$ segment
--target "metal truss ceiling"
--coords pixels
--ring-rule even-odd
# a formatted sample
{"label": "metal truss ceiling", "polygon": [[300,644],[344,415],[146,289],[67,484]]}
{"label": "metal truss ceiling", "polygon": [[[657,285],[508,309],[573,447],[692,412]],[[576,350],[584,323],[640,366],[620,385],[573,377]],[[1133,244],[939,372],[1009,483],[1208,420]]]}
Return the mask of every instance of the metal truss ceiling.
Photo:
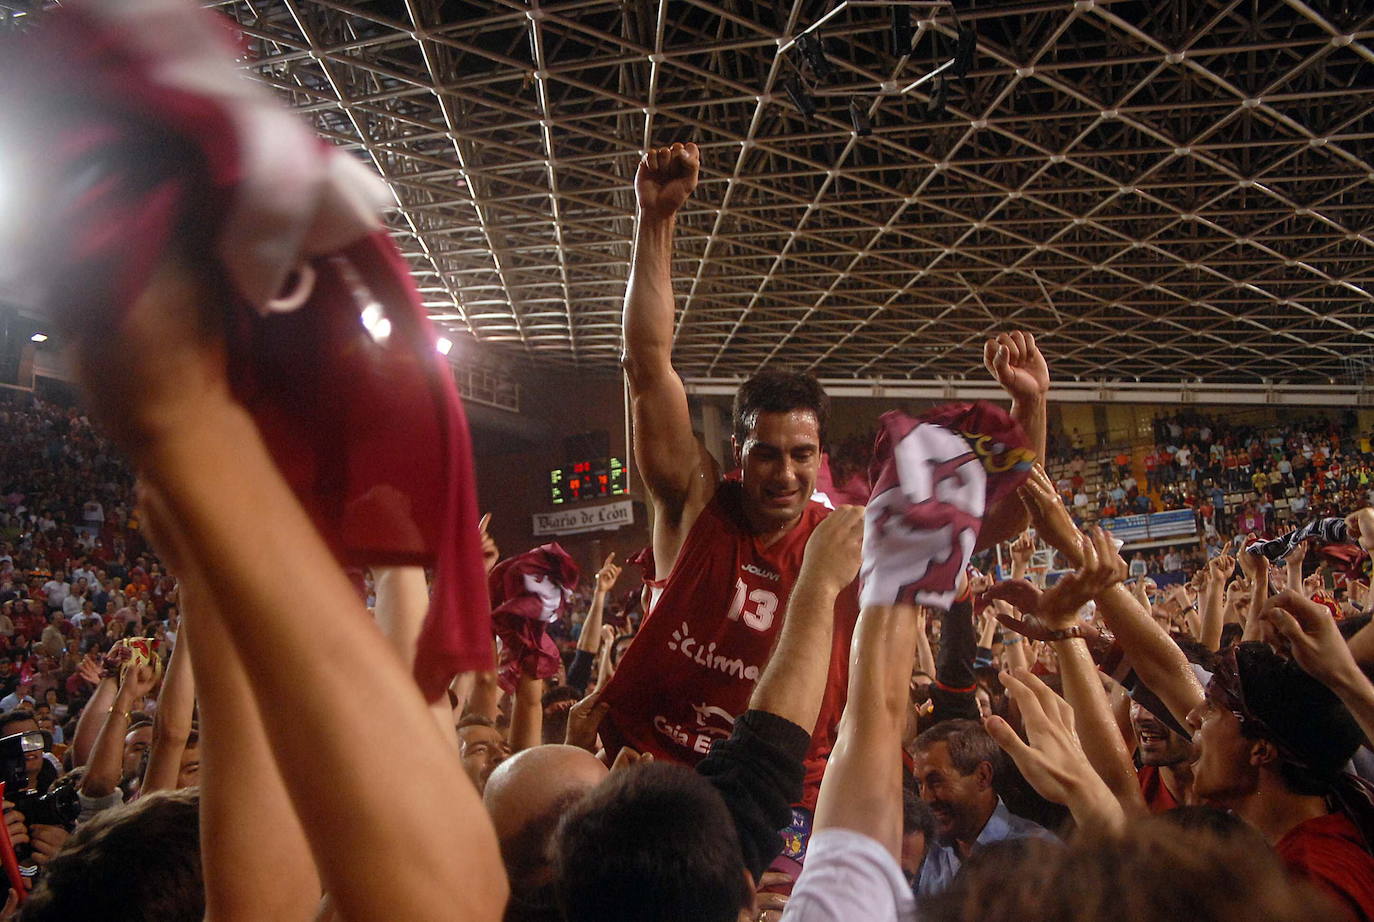
{"label": "metal truss ceiling", "polygon": [[[704,180],[678,225],[676,364],[688,376],[731,377],[780,361],[835,379],[981,375],[981,339],[991,330],[1023,327],[1039,333],[1061,377],[1225,382],[1366,380],[1374,345],[1374,8],[1367,0],[1102,0],[956,3],[960,20],[978,34],[977,60],[965,79],[951,82],[945,115],[927,116],[930,84],[905,96],[876,93],[883,81],[905,83],[948,57],[956,35],[950,9],[917,11],[917,50],[899,59],[891,53],[886,7],[850,9],[821,30],[837,73],[807,120],[782,89],[792,66],[776,48],[827,12],[835,2],[735,0],[234,0],[216,5],[250,37],[251,73],[280,92],[326,138],[366,157],[389,181],[402,211],[394,226],[438,322],[509,354],[591,368],[618,362],[621,308],[633,227],[632,173],[643,147],[693,139],[704,150]],[[849,93],[862,95],[874,132],[857,137],[848,116]]]}

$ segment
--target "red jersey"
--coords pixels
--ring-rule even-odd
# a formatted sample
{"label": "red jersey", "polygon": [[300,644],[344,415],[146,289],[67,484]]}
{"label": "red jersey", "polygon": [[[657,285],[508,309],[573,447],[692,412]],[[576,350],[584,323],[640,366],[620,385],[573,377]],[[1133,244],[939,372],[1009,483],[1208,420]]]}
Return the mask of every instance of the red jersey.
{"label": "red jersey", "polygon": [[1374,919],[1374,859],[1363,847],[1361,836],[1352,821],[1342,813],[1332,813],[1302,822],[1289,831],[1275,846],[1275,851],[1290,871],[1327,893],[1350,919],[1368,922]]}
{"label": "red jersey", "polygon": [[1165,785],[1162,773],[1157,766],[1149,765],[1143,765],[1138,771],[1138,778],[1144,801],[1150,813],[1155,814],[1164,813],[1181,805]]}
{"label": "red jersey", "polygon": [[[700,514],[684,542],[662,592],[607,685],[602,699],[611,706],[600,730],[609,754],[626,745],[659,758],[693,765],[705,756],[713,741],[730,737],[735,718],[748,708],[749,699],[775,645],[808,538],[830,510],[816,502],[809,503],[796,526],[767,548],[750,532],[743,513],[741,484],[726,480]],[[842,592],[836,604],[829,682],[806,761],[805,806],[813,808],[846,696],[848,653],[858,610],[857,583]]]}

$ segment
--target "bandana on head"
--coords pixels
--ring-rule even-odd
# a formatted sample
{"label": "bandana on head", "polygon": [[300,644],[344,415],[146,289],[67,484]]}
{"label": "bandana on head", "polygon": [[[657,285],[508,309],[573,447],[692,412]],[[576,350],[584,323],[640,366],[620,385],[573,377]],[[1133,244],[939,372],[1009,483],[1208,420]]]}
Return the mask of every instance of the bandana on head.
{"label": "bandana on head", "polygon": [[884,414],[869,475],[874,487],[865,511],[861,601],[862,605],[905,603],[948,608],[955,598],[959,576],[968,564],[982,526],[984,514],[1024,482],[1035,459],[1022,429],[1006,412],[989,403],[942,405],[915,419],[897,410]]}
{"label": "bandana on head", "polygon": [[580,575],[577,564],[555,541],[501,562],[494,568],[489,577],[493,629],[501,644],[500,685],[511,692],[521,675],[542,679],[553,677],[561,664],[558,648],[547,632],[548,625],[564,614]]}
{"label": "bandana on head", "polygon": [[1284,660],[1265,643],[1245,642],[1223,651],[1205,688],[1206,699],[1237,717],[1244,735],[1265,739],[1273,744],[1283,762],[1319,781],[1327,782],[1330,806],[1349,817],[1362,834],[1367,850],[1374,841],[1374,786],[1344,769],[1364,738],[1358,724],[1332,692],[1293,663]]}
{"label": "bandana on head", "polygon": [[0,44],[0,76],[6,88],[7,142],[33,153],[34,212],[22,261],[45,309],[89,337],[117,328],[160,264],[180,252],[213,278],[224,300],[231,386],[257,424],[279,468],[342,565],[420,565],[434,568],[433,600],[419,637],[415,676],[425,696],[435,700],[459,671],[490,667],[489,613],[479,587],[484,580],[466,420],[447,363],[435,350],[435,336],[405,263],[381,224],[378,210],[391,198],[384,183],[351,155],[324,143],[240,72],[229,22],[184,0],[76,0],[42,16],[39,27]]}

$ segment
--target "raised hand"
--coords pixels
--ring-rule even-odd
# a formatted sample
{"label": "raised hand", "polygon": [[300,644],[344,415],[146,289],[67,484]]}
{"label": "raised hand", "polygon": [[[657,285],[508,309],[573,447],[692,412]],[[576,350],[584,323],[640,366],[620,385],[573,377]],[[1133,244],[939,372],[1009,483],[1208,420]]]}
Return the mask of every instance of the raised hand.
{"label": "raised hand", "polygon": [[985,365],[1005,391],[1015,400],[1027,400],[1043,398],[1049,390],[1050,376],[1047,364],[1036,344],[1032,334],[1022,331],[1000,334],[985,343]]}
{"label": "raised hand", "polygon": [[1209,561],[1202,571],[1205,579],[1215,581],[1219,580],[1224,582],[1234,570],[1236,559],[1228,553],[1223,553]]}
{"label": "raised hand", "polygon": [[625,745],[619,751],[610,769],[611,772],[621,771],[642,764],[651,764],[654,760],[652,753],[642,753]]}
{"label": "raised hand", "polygon": [[83,680],[93,686],[98,686],[102,678],[101,660],[93,653],[87,653],[78,664],[78,673]]}
{"label": "raised hand", "polygon": [[1296,567],[1300,568],[1307,554],[1307,542],[1303,541],[1294,545],[1282,559],[1288,568]]}
{"label": "raised hand", "polygon": [[595,590],[603,594],[608,593],[613,587],[622,571],[622,568],[614,563],[614,553],[610,553],[607,557],[601,568],[597,571],[595,579]]}
{"label": "raised hand", "polygon": [[499,549],[487,530],[491,520],[491,513],[485,513],[479,521],[479,530],[485,570],[488,574],[495,567],[500,557]]}
{"label": "raised hand", "polygon": [[1019,706],[1030,743],[1024,742],[1004,719],[992,716],[985,721],[986,730],[1011,758],[1036,791],[1049,800],[1068,806],[1081,827],[1086,821],[1115,829],[1124,819],[1121,808],[1087,758],[1075,730],[1074,712],[1068,703],[1026,669],[1000,673],[999,679]]}
{"label": "raised hand", "polygon": [[[1024,582],[1003,583],[986,593],[983,598],[1005,600],[1031,616],[1047,631],[1064,631],[1079,624],[1078,613],[1084,605],[1124,578],[1125,566],[1113,547],[1109,535],[1100,528],[1094,527],[1089,534],[1080,536],[1078,553],[1082,562],[1076,571],[1065,575],[1044,593]],[[1002,614],[998,620],[1014,630],[1020,630],[1014,620]]]}
{"label": "raised hand", "polygon": [[1076,567],[1081,563],[1081,535],[1044,469],[1038,462],[1025,482],[1017,492],[1027,509],[1038,536],[1061,553]]}
{"label": "raised hand", "polygon": [[1347,516],[1346,523],[1351,539],[1359,543],[1362,548],[1368,552],[1374,550],[1374,508],[1367,507],[1356,511]]}
{"label": "raised hand", "polygon": [[158,675],[153,666],[146,664],[140,664],[132,660],[125,663],[120,674],[119,685],[119,696],[129,702],[140,702],[151,694],[152,690],[157,683]]}
{"label": "raised hand", "polygon": [[862,507],[845,505],[839,507],[825,518],[811,535],[806,544],[799,581],[804,574],[838,591],[851,583],[857,575],[862,558],[862,544],[864,529],[864,511]]}
{"label": "raised hand", "polygon": [[1011,543],[1010,552],[1014,567],[1023,571],[1028,568],[1034,553],[1034,540],[1028,530],[1023,532]]}
{"label": "raised hand", "polygon": [[1260,618],[1275,629],[1287,640],[1293,659],[1308,673],[1328,686],[1335,686],[1348,681],[1358,673],[1359,669],[1329,610],[1324,606],[1291,589],[1276,594],[1267,601],[1260,613]]}
{"label": "raised hand", "polygon": [[640,213],[646,217],[662,219],[672,217],[685,202],[697,185],[700,166],[700,156],[696,144],[690,143],[674,143],[671,147],[649,149],[641,160],[636,174],[635,185]]}
{"label": "raised hand", "polygon": [[599,690],[580,700],[569,709],[564,743],[585,749],[595,754],[598,728],[609,708],[609,703],[601,703]]}
{"label": "raised hand", "polygon": [[1258,584],[1259,579],[1267,580],[1269,568],[1269,561],[1261,555],[1249,553],[1249,547],[1256,542],[1256,536],[1250,532],[1246,537],[1243,547],[1238,557],[1242,571],[1247,577]]}

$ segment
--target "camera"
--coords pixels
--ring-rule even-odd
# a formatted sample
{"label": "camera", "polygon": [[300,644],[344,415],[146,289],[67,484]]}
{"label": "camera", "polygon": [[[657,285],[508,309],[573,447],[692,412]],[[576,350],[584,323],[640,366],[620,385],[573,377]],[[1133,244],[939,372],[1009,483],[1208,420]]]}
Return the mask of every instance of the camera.
{"label": "camera", "polygon": [[[5,796],[24,817],[27,824],[61,826],[69,830],[73,828],[81,809],[77,792],[70,786],[57,786],[44,795],[29,789],[25,755],[31,752],[41,752],[45,747],[45,734],[41,731],[27,731],[0,738],[0,780],[5,784]],[[16,856],[21,864],[28,862],[29,846],[20,844],[16,849]]]}

